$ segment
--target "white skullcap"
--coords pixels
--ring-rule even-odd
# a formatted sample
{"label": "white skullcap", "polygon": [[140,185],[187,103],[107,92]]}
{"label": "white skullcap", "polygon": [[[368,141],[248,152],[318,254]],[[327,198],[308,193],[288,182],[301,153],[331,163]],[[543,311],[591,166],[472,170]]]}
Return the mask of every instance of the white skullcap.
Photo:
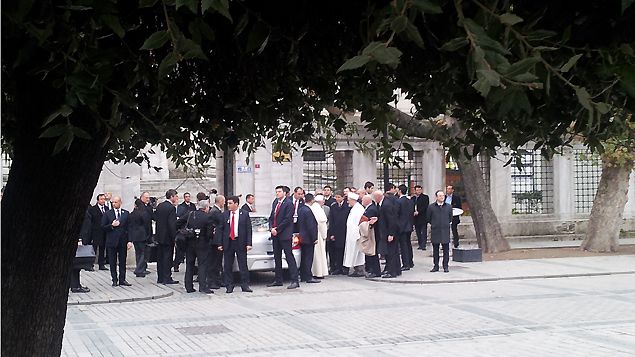
{"label": "white skullcap", "polygon": [[355,193],[351,192],[349,192],[348,195],[348,199],[357,200],[359,199],[359,195]]}
{"label": "white skullcap", "polygon": [[319,194],[314,197],[314,201],[319,202],[324,202],[324,196],[320,194]]}

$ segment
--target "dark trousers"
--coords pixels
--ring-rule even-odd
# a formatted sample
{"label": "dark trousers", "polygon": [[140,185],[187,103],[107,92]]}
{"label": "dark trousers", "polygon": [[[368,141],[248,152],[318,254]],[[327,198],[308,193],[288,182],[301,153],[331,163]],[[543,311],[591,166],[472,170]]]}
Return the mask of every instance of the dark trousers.
{"label": "dark trousers", "polygon": [[301,257],[300,276],[302,281],[313,280],[312,268],[314,257],[315,244],[309,244],[301,244]]}
{"label": "dark trousers", "polygon": [[157,283],[163,283],[168,282],[172,280],[171,273],[173,253],[174,251],[174,246],[169,244],[159,244],[157,247]]}
{"label": "dark trousers", "polygon": [[193,290],[193,278],[195,271],[195,265],[198,261],[198,274],[199,290],[205,290],[207,287],[207,279],[206,275],[207,271],[207,265],[209,261],[209,257],[211,248],[209,242],[199,238],[199,239],[189,241],[185,250],[186,264],[184,283],[186,290]]}
{"label": "dark trousers", "polygon": [[423,223],[418,223],[420,224],[415,224],[415,230],[417,237],[418,242],[418,246],[419,248],[424,250],[426,249],[427,241],[427,225]]}
{"label": "dark trousers", "polygon": [[224,270],[223,275],[226,286],[230,287],[234,286],[233,273],[234,258],[238,259],[237,260],[241,278],[241,286],[247,286],[249,283],[249,272],[247,264],[247,253],[245,245],[240,246],[238,239],[235,240],[230,240],[228,247],[223,251],[224,263]]}
{"label": "dark trousers", "polygon": [[453,236],[453,244],[455,248],[458,248],[459,247],[459,243],[458,224],[460,223],[452,221],[451,228]]}
{"label": "dark trousers", "polygon": [[[212,245],[208,258],[207,271],[206,277],[208,286],[214,285],[221,286],[222,273],[223,269],[222,268],[223,255],[224,255],[223,251],[218,251],[218,245]],[[199,279],[200,282],[200,276]]]}
{"label": "dark trousers", "polygon": [[80,282],[80,269],[72,269],[71,267],[70,274],[70,288],[72,289],[76,289],[81,287]]}
{"label": "dark trousers", "polygon": [[298,280],[298,269],[294,255],[293,256],[292,244],[291,240],[281,240],[274,236],[272,241],[273,245],[275,266],[275,282],[283,282],[282,269],[282,252],[284,252],[288,267],[291,281],[296,283]]}
{"label": "dark trousers", "polygon": [[187,248],[176,245],[175,248],[175,254],[173,263],[173,267],[178,270],[179,265],[185,261]]}
{"label": "dark trousers", "polygon": [[96,255],[97,257],[97,262],[100,268],[106,264],[105,252],[106,253],[105,241],[104,240],[101,244],[97,244],[93,243],[93,247]]}
{"label": "dark trousers", "polygon": [[400,249],[401,259],[404,267],[414,267],[413,258],[413,252],[411,238],[411,233],[409,232],[407,233],[400,233],[398,236]]}
{"label": "dark trousers", "polygon": [[368,256],[368,255],[365,256],[365,260],[366,272],[377,275],[381,275],[381,269],[379,255],[379,241],[380,240],[376,239],[375,249],[376,255],[372,256]]}
{"label": "dark trousers", "polygon": [[343,272],[343,262],[345,247],[340,247],[336,246],[335,242],[331,241],[328,252],[329,254],[329,263],[332,274],[341,273]]}
{"label": "dark trousers", "polygon": [[449,243],[432,243],[433,247],[433,260],[434,266],[435,268],[439,268],[439,260],[440,256],[439,247],[441,245],[443,252],[443,267],[444,269],[448,268],[449,260]]}
{"label": "dark trousers", "polygon": [[145,255],[146,243],[145,241],[138,241],[133,243],[135,251],[136,267],[134,273],[138,275],[140,274],[144,274],[147,269],[147,263]]}
{"label": "dark trousers", "polygon": [[[113,282],[122,282],[126,280],[126,263],[127,249],[126,244],[122,246],[112,247],[107,247],[111,276]],[[117,264],[119,267],[119,274],[117,274]]]}
{"label": "dark trousers", "polygon": [[401,275],[401,261],[399,253],[399,244],[397,240],[393,238],[393,241],[387,243],[388,249],[386,256],[386,263],[385,268],[386,272],[394,276],[398,276]]}

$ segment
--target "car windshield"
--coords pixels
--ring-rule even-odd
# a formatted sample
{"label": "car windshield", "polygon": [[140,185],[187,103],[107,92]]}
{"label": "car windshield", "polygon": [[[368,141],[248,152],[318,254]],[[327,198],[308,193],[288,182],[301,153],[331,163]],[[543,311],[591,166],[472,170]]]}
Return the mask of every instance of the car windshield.
{"label": "car windshield", "polygon": [[268,219],[265,217],[250,217],[251,219],[252,227],[253,231],[258,232],[266,232],[269,230],[268,223]]}

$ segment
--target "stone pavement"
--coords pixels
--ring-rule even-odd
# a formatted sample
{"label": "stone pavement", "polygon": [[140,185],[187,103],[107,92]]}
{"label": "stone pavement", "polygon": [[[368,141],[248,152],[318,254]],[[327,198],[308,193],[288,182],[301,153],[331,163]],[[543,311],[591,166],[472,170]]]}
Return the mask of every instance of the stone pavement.
{"label": "stone pavement", "polygon": [[[524,356],[550,355],[561,356],[631,356],[635,354],[635,269],[635,255],[623,256],[547,259],[477,263],[450,263],[450,273],[429,273],[429,257],[418,253],[415,269],[404,273],[404,278],[414,280],[420,276],[435,284],[394,284],[340,276],[328,277],[319,284],[303,284],[300,289],[266,288],[265,283],[273,277],[271,273],[252,274],[254,293],[242,293],[238,288],[232,295],[220,290],[210,296],[198,293],[185,294],[182,286],[156,286],[152,277],[130,280],[141,289],[154,288],[171,295],[164,298],[131,302],[84,305],[68,305],[62,356],[201,356],[244,355],[262,356],[281,355],[377,356],[442,355],[483,356],[505,355]],[[104,286],[103,290],[91,285],[109,274],[106,270],[82,273],[83,284],[95,290],[94,299],[102,299],[100,294],[133,294],[137,290]],[[489,274],[485,277],[535,277],[514,280],[476,281],[477,274]],[[543,278],[538,274],[557,275],[577,274],[577,277]],[[442,283],[435,279],[458,280],[452,283]],[[459,282],[466,277],[473,278],[473,282]],[[174,276],[182,281],[182,272]]]}

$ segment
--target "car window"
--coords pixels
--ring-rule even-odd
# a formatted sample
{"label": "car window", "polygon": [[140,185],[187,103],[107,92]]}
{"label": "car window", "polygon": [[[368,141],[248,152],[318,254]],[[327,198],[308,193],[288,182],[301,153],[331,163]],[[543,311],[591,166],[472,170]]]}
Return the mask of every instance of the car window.
{"label": "car window", "polygon": [[253,231],[258,232],[266,232],[269,230],[268,223],[268,219],[265,217],[250,217]]}

